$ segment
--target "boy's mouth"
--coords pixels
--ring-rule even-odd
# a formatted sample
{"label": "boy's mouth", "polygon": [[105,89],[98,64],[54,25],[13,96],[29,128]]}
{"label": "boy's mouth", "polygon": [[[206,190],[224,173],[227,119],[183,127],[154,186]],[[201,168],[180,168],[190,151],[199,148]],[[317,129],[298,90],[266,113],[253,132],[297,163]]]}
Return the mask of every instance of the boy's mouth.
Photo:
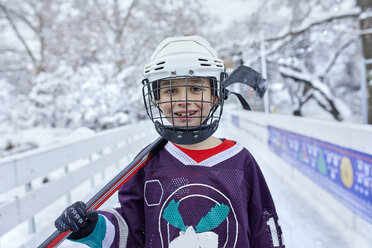
{"label": "boy's mouth", "polygon": [[177,116],[182,117],[191,116],[196,115],[194,114],[198,111],[190,111],[188,112],[175,112],[174,114]]}

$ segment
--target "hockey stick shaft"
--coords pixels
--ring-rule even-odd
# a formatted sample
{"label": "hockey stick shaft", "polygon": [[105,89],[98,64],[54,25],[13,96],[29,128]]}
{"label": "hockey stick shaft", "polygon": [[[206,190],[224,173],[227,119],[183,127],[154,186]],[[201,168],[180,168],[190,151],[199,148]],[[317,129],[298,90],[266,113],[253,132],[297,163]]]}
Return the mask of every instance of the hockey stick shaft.
{"label": "hockey stick shaft", "polygon": [[[160,137],[150,145],[141,152],[136,158],[108,183],[86,203],[87,209],[88,210],[92,209],[96,210],[116,192],[126,182],[140,169],[157,153],[162,149],[167,141]],[[72,231],[62,232],[56,231],[46,239],[38,248],[47,248],[56,247],[64,241]]]}

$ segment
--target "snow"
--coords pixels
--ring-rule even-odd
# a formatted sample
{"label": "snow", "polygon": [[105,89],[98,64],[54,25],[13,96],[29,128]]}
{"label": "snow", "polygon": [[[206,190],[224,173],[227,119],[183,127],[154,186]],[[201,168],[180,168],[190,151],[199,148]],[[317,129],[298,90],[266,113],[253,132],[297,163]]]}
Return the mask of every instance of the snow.
{"label": "snow", "polygon": [[359,17],[360,20],[365,19],[372,17],[372,10],[370,9],[367,10],[362,13],[361,14]]}
{"label": "snow", "polygon": [[316,23],[320,23],[325,21],[326,20],[335,19],[339,18],[343,16],[355,15],[356,16],[361,13],[359,8],[354,8],[350,7],[352,8],[342,11],[335,11],[327,13],[318,13],[314,14],[316,15],[313,19],[309,18],[307,22],[302,23],[302,24],[296,31],[304,30],[308,28]]}
{"label": "snow", "polygon": [[[32,149],[39,148],[47,147],[63,142],[70,142],[94,135],[96,131],[83,127],[74,129],[52,128],[48,128],[36,127],[34,128],[17,130],[1,135],[0,142],[0,158]],[[11,145],[14,148],[9,149]]]}
{"label": "snow", "polygon": [[323,120],[332,121],[333,118],[332,117],[329,113],[323,112],[320,106],[315,103],[315,100],[311,99],[308,104],[307,104],[303,107],[302,112],[305,116],[316,116],[317,118],[318,119]]}
{"label": "snow", "polygon": [[219,31],[227,29],[230,25],[236,21],[240,21],[246,16],[248,16],[256,10],[260,3],[259,1],[254,1],[232,0],[221,0],[217,1],[213,0],[207,0],[202,3],[208,11],[215,17],[219,20],[216,26],[214,27],[215,31]]}
{"label": "snow", "polygon": [[324,83],[320,82],[318,78],[314,77],[314,74],[312,74],[305,72],[301,71],[301,72],[293,70],[293,69],[286,67],[280,67],[279,71],[289,76],[292,76],[299,79],[306,81],[311,82],[314,87],[320,89],[329,99],[333,98],[329,87],[327,87]]}

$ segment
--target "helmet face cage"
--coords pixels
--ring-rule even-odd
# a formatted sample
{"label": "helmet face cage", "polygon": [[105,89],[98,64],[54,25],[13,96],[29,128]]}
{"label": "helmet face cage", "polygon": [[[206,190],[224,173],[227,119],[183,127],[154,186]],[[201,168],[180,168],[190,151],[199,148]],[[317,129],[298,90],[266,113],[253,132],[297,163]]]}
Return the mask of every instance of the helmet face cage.
{"label": "helmet face cage", "polygon": [[169,77],[149,82],[147,78],[143,80],[143,97],[147,113],[150,118],[153,122],[158,133],[166,139],[178,144],[192,144],[201,142],[211,136],[216,130],[222,114],[224,99],[224,90],[221,83],[224,75],[221,75],[220,81],[213,77],[191,76]]}

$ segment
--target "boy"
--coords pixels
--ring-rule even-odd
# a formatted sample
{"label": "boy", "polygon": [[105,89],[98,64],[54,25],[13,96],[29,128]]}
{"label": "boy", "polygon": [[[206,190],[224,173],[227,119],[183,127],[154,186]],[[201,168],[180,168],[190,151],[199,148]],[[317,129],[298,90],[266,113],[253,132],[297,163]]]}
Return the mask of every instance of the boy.
{"label": "boy", "polygon": [[206,40],[197,36],[167,38],[161,43],[152,55],[150,64],[146,66],[143,93],[146,109],[159,134],[168,141],[164,148],[157,154],[119,190],[120,207],[112,210],[86,212],[84,203],[78,202],[68,207],[56,221],[56,228],[62,232],[68,230],[73,231],[69,238],[92,247],[188,247],[192,248],[221,247],[267,248],[272,247],[284,247],[277,215],[270,193],[260,169],[251,154],[236,142],[226,139],[219,139],[211,135],[216,131],[221,117],[224,100],[224,90],[221,84],[226,75],[223,62],[217,58],[215,51]]}

